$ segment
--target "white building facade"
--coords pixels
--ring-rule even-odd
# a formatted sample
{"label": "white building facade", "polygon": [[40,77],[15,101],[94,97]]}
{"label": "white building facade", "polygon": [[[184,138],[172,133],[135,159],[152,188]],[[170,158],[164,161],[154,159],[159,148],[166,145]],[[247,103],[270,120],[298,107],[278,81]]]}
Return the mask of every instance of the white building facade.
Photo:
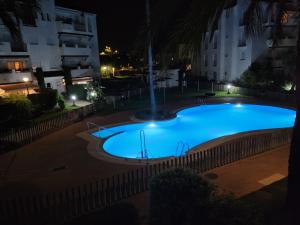
{"label": "white building facade", "polygon": [[0,23],[0,89],[7,89],[22,88],[24,85],[24,77],[28,78],[31,85],[36,84],[34,74],[37,68],[42,68],[47,86],[59,89],[59,91],[63,91],[64,87],[63,78],[64,68],[68,68],[71,72],[73,83],[82,83],[90,81],[94,77],[100,77],[100,67],[96,15],[89,13],[79,11],[56,6],[54,0],[41,0],[41,9],[36,18],[30,22],[26,21],[21,23],[21,30],[23,43],[13,43],[10,35],[4,25]]}
{"label": "white building facade", "polygon": [[[201,76],[204,76],[211,80],[227,82],[233,81],[239,79],[244,72],[248,69],[250,65],[263,55],[270,55],[274,56],[283,49],[295,46],[296,44],[296,24],[293,18],[293,12],[291,11],[287,13],[286,21],[284,21],[284,38],[274,47],[271,40],[271,31],[274,24],[272,17],[266,15],[264,19],[264,34],[259,37],[251,37],[247,38],[245,32],[245,27],[243,23],[243,16],[249,0],[236,0],[228,8],[224,9],[219,21],[218,28],[211,37],[211,33],[207,32],[202,43],[201,58]],[[273,62],[278,64],[278,56],[277,62]]]}

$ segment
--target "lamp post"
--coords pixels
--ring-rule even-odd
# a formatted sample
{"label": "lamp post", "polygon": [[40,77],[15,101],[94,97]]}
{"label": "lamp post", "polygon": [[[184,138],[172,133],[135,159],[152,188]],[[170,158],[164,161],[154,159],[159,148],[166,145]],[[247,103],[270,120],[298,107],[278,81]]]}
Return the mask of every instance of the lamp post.
{"label": "lamp post", "polygon": [[232,87],[231,83],[230,85],[229,83],[227,86],[227,94],[230,94],[230,90]]}
{"label": "lamp post", "polygon": [[73,105],[71,106],[76,106],[75,102],[77,98],[76,95],[72,95],[71,98],[72,102],[73,100]]}
{"label": "lamp post", "polygon": [[27,91],[27,95],[29,95],[29,90],[28,86],[29,78],[27,77],[23,77],[23,80],[25,83]]}

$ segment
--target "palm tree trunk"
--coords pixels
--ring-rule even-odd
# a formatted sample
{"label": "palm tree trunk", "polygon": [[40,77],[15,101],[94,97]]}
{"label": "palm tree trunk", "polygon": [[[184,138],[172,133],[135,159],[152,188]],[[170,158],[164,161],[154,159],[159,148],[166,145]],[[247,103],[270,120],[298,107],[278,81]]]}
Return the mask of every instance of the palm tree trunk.
{"label": "palm tree trunk", "polygon": [[155,115],[156,111],[156,103],[154,91],[153,74],[153,63],[152,48],[151,33],[151,29],[150,10],[150,5],[149,0],[146,0],[146,13],[147,19],[148,37],[148,71],[150,95],[151,109],[152,116],[153,115]]}
{"label": "palm tree trunk", "polygon": [[296,91],[297,111],[295,124],[293,134],[291,146],[290,150],[289,167],[288,188],[287,197],[287,201],[289,220],[289,225],[296,225],[300,224],[300,165],[300,113],[299,109],[300,105],[300,26],[299,24],[298,29],[297,53],[296,60]]}

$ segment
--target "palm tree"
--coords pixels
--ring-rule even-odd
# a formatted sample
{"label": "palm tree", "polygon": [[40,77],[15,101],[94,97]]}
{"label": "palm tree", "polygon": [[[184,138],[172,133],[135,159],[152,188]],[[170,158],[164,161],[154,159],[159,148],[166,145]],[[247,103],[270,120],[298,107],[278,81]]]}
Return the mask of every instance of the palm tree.
{"label": "palm tree", "polygon": [[148,50],[148,70],[150,95],[151,111],[151,115],[154,116],[156,112],[156,102],[154,90],[153,73],[153,66],[152,47],[152,43],[151,28],[150,9],[150,4],[149,0],[146,0],[146,8],[147,24],[147,28],[148,36],[147,34]]}
{"label": "palm tree", "polygon": [[[178,17],[174,17],[172,13],[178,11],[178,0],[174,1],[170,0],[165,0],[158,4],[166,5],[170,8],[157,7],[169,11],[165,15],[164,11],[157,11],[157,15],[164,15],[164,21],[173,21],[173,26],[165,26],[156,20],[157,28],[152,30],[155,36],[169,36],[168,40],[164,43],[166,47],[160,50],[170,52],[174,46],[184,45],[187,53],[191,55],[197,55],[201,47],[201,44],[207,31],[210,31],[211,39],[214,31],[218,26],[218,22],[221,14],[224,8],[229,7],[237,1],[235,0],[212,0],[204,2],[197,0],[191,0],[189,1],[181,0],[181,2],[189,5],[189,10]],[[297,16],[298,34],[296,60],[297,64],[295,69],[296,85],[297,112],[292,141],[290,149],[289,170],[287,200],[287,206],[290,220],[290,224],[300,224],[300,217],[298,214],[300,211],[300,134],[300,87],[300,59],[300,20]],[[263,23],[265,13],[273,16],[274,20],[274,26],[272,30],[272,37],[275,45],[282,36],[283,31],[282,27],[283,17],[288,10],[290,6],[299,14],[300,6],[300,0],[249,0],[248,5],[244,13],[244,21],[246,33],[248,37],[259,36],[264,32]],[[262,3],[266,6],[264,11],[262,8]],[[168,14],[171,18],[165,18]],[[160,33],[163,29],[163,34]]]}
{"label": "palm tree", "polygon": [[22,36],[20,28],[20,21],[25,20],[29,18],[35,18],[37,13],[40,9],[39,4],[39,0],[0,0],[0,18],[2,21],[4,25],[8,30],[11,35],[12,39],[12,41],[17,42],[22,41]]}

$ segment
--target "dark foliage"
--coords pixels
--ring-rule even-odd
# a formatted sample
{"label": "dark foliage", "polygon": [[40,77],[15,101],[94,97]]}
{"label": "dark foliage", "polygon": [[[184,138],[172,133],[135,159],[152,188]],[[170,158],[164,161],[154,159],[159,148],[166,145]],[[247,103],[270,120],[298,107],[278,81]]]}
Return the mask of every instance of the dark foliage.
{"label": "dark foliage", "polygon": [[76,85],[68,86],[68,94],[69,96],[74,95],[76,96],[78,100],[86,100],[87,98],[87,92],[86,85],[82,84],[80,84]]}
{"label": "dark foliage", "polygon": [[185,170],[180,169],[177,169],[160,174],[152,179],[150,186],[150,219],[152,225],[229,225],[263,225],[263,217],[260,210],[244,202],[237,200],[232,195],[217,195],[214,187],[201,177]]}
{"label": "dark foliage", "polygon": [[53,109],[56,106],[57,102],[57,90],[49,89],[44,89],[40,92],[35,94],[30,94],[27,96],[31,101],[34,106],[39,110],[45,111]]}

